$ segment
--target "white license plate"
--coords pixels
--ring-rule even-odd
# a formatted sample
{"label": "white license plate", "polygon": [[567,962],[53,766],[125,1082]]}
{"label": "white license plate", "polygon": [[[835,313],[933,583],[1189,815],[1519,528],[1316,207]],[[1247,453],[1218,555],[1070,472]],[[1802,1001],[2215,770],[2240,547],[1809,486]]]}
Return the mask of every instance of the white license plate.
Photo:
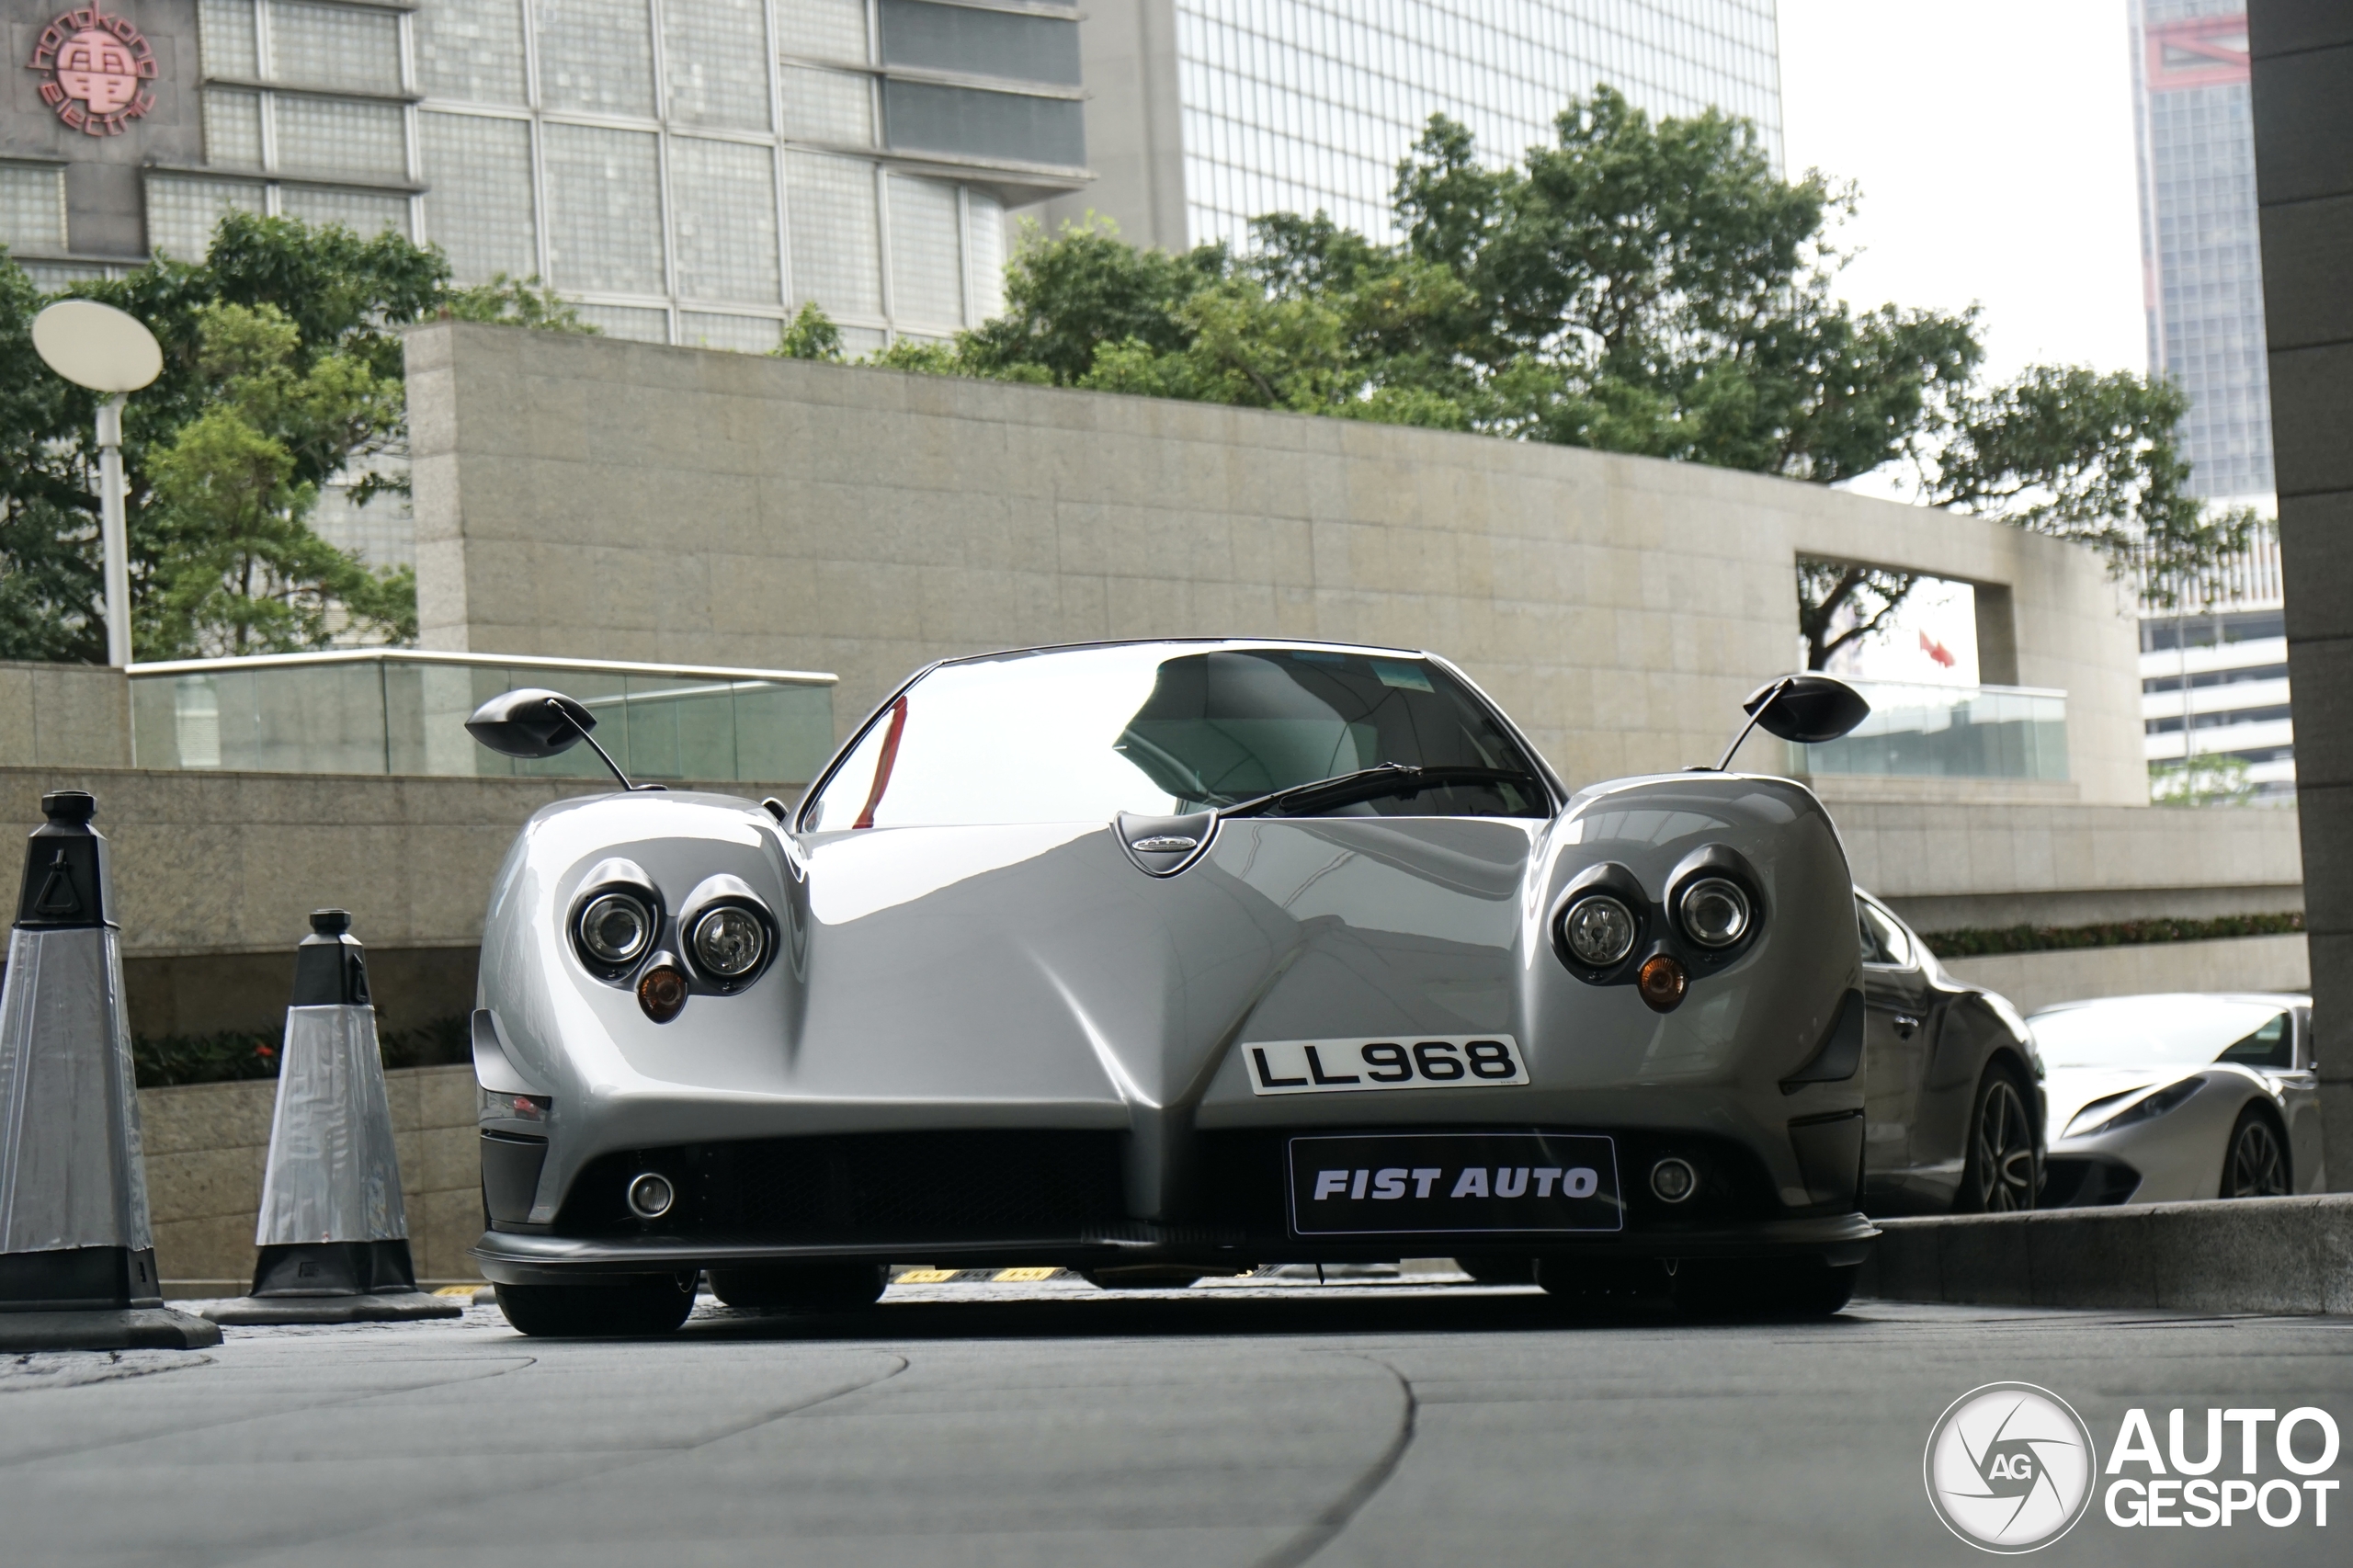
{"label": "white license plate", "polygon": [[1383,1038],[1251,1042],[1241,1046],[1254,1095],[1265,1096],[1444,1087],[1504,1086],[1529,1082],[1516,1040],[1505,1034],[1450,1037],[1402,1035]]}

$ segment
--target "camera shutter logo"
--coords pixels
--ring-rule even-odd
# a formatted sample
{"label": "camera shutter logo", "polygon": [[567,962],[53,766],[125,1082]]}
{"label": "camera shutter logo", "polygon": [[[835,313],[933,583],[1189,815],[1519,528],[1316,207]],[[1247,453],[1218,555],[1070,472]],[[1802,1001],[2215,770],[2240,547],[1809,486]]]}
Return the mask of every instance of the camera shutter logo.
{"label": "camera shutter logo", "polygon": [[1967,1543],[1991,1552],[2013,1555],[2036,1551],[2064,1536],[2088,1509],[2097,1472],[2097,1453],[2089,1429],[2067,1403],[2047,1390],[2028,1383],[2000,1382],[1974,1388],[1949,1405],[1932,1428],[1924,1458],[1924,1478],[1931,1506],[1947,1528]]}
{"label": "camera shutter logo", "polygon": [[119,135],[153,108],[155,98],[149,85],[158,75],[158,64],[149,41],[126,17],[107,14],[96,5],[60,13],[38,36],[28,68],[45,74],[38,92],[63,124],[93,136]]}

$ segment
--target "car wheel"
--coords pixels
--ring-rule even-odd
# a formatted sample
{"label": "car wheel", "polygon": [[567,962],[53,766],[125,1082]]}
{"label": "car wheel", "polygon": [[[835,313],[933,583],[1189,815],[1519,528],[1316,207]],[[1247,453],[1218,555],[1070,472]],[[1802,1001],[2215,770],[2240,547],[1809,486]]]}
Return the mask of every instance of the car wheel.
{"label": "car wheel", "polygon": [[2229,1199],[2289,1195],[2292,1189],[2289,1159],[2273,1120],[2259,1106],[2250,1105],[2241,1112],[2230,1140],[2219,1196]]}
{"label": "car wheel", "polygon": [[887,1265],[850,1262],[782,1265],[710,1270],[709,1276],[713,1296],[727,1306],[752,1311],[788,1312],[840,1312],[868,1308],[880,1299],[888,1281]]}
{"label": "car wheel", "polygon": [[1502,1255],[1474,1255],[1454,1258],[1456,1266],[1476,1282],[1487,1285],[1525,1285],[1537,1283],[1536,1266],[1532,1258]]}
{"label": "car wheel", "polygon": [[1664,1261],[1651,1258],[1614,1259],[1549,1257],[1533,1260],[1534,1281],[1562,1306],[1580,1315],[1604,1316],[1665,1305],[1671,1298],[1676,1283]]}
{"label": "car wheel", "polygon": [[1955,1200],[1955,1212],[2007,1212],[2033,1209],[2038,1183],[2033,1127],[2027,1112],[2025,1096],[2010,1072],[1999,1065],[1988,1068],[1972,1107],[1961,1187]]}
{"label": "car wheel", "polygon": [[607,1285],[497,1285],[496,1303],[513,1326],[528,1335],[559,1337],[653,1336],[672,1333],[688,1318],[695,1301],[693,1271]]}
{"label": "car wheel", "polygon": [[1684,1260],[1674,1278],[1674,1303],[1688,1316],[1736,1319],[1800,1320],[1828,1317],[1843,1310],[1850,1301],[1860,1265],[1831,1265],[1816,1257],[1737,1260]]}

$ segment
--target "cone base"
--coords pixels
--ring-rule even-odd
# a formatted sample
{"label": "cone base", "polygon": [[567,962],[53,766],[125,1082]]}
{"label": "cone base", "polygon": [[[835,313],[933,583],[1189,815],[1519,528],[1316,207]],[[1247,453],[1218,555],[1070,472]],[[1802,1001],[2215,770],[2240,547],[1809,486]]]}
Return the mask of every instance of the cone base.
{"label": "cone base", "polygon": [[135,1307],[67,1312],[27,1311],[0,1312],[0,1351],[161,1349],[199,1349],[221,1344],[221,1327],[207,1319],[163,1307]]}
{"label": "cone base", "polygon": [[357,1295],[246,1297],[205,1307],[202,1315],[216,1324],[243,1326],[254,1325],[410,1321],[463,1316],[464,1307],[456,1301],[417,1290]]}

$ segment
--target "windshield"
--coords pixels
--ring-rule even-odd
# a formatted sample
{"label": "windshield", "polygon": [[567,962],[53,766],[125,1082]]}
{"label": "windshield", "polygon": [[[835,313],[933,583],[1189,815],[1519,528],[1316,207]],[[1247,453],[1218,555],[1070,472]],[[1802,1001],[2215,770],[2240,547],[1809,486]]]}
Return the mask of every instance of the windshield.
{"label": "windshield", "polygon": [[1413,792],[1336,803],[1324,814],[1550,816],[1552,807],[1532,761],[1461,684],[1437,665],[1418,657],[1316,650],[1146,643],[1024,653],[945,665],[924,676],[874,722],[813,799],[801,823],[808,829],[1106,821],[1121,812],[1166,816],[1232,804],[1381,764],[1489,769],[1514,777],[1491,780],[1457,779]]}
{"label": "windshield", "polygon": [[2131,1068],[2200,1065],[2222,1060],[2284,1070],[2292,1065],[2292,1033],[2288,1014],[2270,1003],[2188,994],[2115,999],[2038,1014],[2028,1022],[2047,1068]]}

